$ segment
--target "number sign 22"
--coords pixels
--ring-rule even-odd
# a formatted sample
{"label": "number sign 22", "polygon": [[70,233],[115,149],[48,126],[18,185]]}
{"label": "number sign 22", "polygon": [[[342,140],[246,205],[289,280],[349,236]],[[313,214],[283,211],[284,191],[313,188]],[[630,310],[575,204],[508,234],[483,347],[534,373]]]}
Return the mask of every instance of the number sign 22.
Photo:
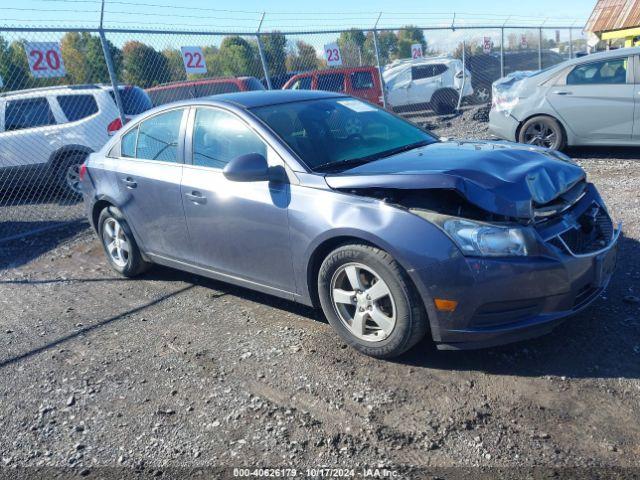
{"label": "number sign 22", "polygon": [[66,72],[59,43],[54,42],[26,42],[25,49],[31,73],[34,78],[53,78],[66,76]]}
{"label": "number sign 22", "polygon": [[204,55],[201,47],[181,47],[182,56],[185,69],[187,74],[192,74],[207,73],[207,69]]}
{"label": "number sign 22", "polygon": [[328,67],[329,66],[342,66],[342,59],[338,45],[335,41],[334,43],[326,44],[324,47],[324,51]]}

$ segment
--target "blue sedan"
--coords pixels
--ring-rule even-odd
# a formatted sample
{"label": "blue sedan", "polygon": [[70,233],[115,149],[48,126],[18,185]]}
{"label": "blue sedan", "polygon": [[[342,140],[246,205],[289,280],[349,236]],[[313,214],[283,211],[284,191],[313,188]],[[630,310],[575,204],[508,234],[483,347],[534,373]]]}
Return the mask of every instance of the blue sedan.
{"label": "blue sedan", "polygon": [[582,169],[563,154],[543,148],[499,142],[445,142],[393,114],[357,99],[327,92],[277,91],[221,95],[166,105],[147,112],[126,126],[99,152],[91,155],[80,171],[86,208],[112,267],[127,278],[138,275],[154,263],[184,270],[321,308],[336,332],[355,349],[375,357],[397,357],[428,335],[443,349],[479,348],[528,338],[551,331],[562,319],[584,308],[606,288],[615,266],[618,234],[602,200]]}

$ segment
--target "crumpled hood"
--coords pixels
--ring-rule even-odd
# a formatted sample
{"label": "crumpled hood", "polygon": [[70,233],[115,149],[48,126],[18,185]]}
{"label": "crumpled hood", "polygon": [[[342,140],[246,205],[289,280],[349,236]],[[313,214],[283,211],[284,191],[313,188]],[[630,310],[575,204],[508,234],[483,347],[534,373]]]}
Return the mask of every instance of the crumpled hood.
{"label": "crumpled hood", "polygon": [[455,189],[471,203],[492,213],[519,218],[534,218],[534,206],[547,204],[586,178],[585,172],[561,153],[541,148],[518,144],[485,141],[487,142],[440,142],[362,165],[337,174],[330,174],[325,177],[327,184],[334,189],[385,188],[396,189]]}

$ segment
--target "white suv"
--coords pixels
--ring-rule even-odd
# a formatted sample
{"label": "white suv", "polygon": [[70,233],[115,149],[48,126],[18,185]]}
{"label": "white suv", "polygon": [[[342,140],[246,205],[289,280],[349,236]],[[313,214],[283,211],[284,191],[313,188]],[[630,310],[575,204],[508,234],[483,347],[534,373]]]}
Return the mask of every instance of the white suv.
{"label": "white suv", "polygon": [[470,71],[464,70],[461,60],[445,57],[435,57],[427,58],[396,61],[385,68],[383,75],[388,103],[396,110],[401,110],[407,107],[417,107],[432,108],[437,114],[445,114],[453,112],[456,108],[461,90],[463,98],[473,95]]}
{"label": "white suv", "polygon": [[[0,94],[0,190],[47,184],[73,195],[79,193],[79,168],[88,154],[101,148],[106,142],[122,125],[111,87],[100,85],[79,85],[50,87],[10,92]],[[151,103],[145,92],[137,87],[119,86],[126,117],[132,116],[151,107]]]}

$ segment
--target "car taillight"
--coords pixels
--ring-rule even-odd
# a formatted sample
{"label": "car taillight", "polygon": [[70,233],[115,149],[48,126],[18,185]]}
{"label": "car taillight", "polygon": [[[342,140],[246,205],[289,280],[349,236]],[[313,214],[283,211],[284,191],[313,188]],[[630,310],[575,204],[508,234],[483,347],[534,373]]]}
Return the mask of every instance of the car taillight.
{"label": "car taillight", "polygon": [[86,163],[82,163],[79,170],[79,177],[80,181],[83,181],[87,171]]}
{"label": "car taillight", "polygon": [[110,136],[115,134],[118,130],[122,128],[123,124],[122,123],[122,119],[118,118],[114,120],[107,126],[107,132]]}

